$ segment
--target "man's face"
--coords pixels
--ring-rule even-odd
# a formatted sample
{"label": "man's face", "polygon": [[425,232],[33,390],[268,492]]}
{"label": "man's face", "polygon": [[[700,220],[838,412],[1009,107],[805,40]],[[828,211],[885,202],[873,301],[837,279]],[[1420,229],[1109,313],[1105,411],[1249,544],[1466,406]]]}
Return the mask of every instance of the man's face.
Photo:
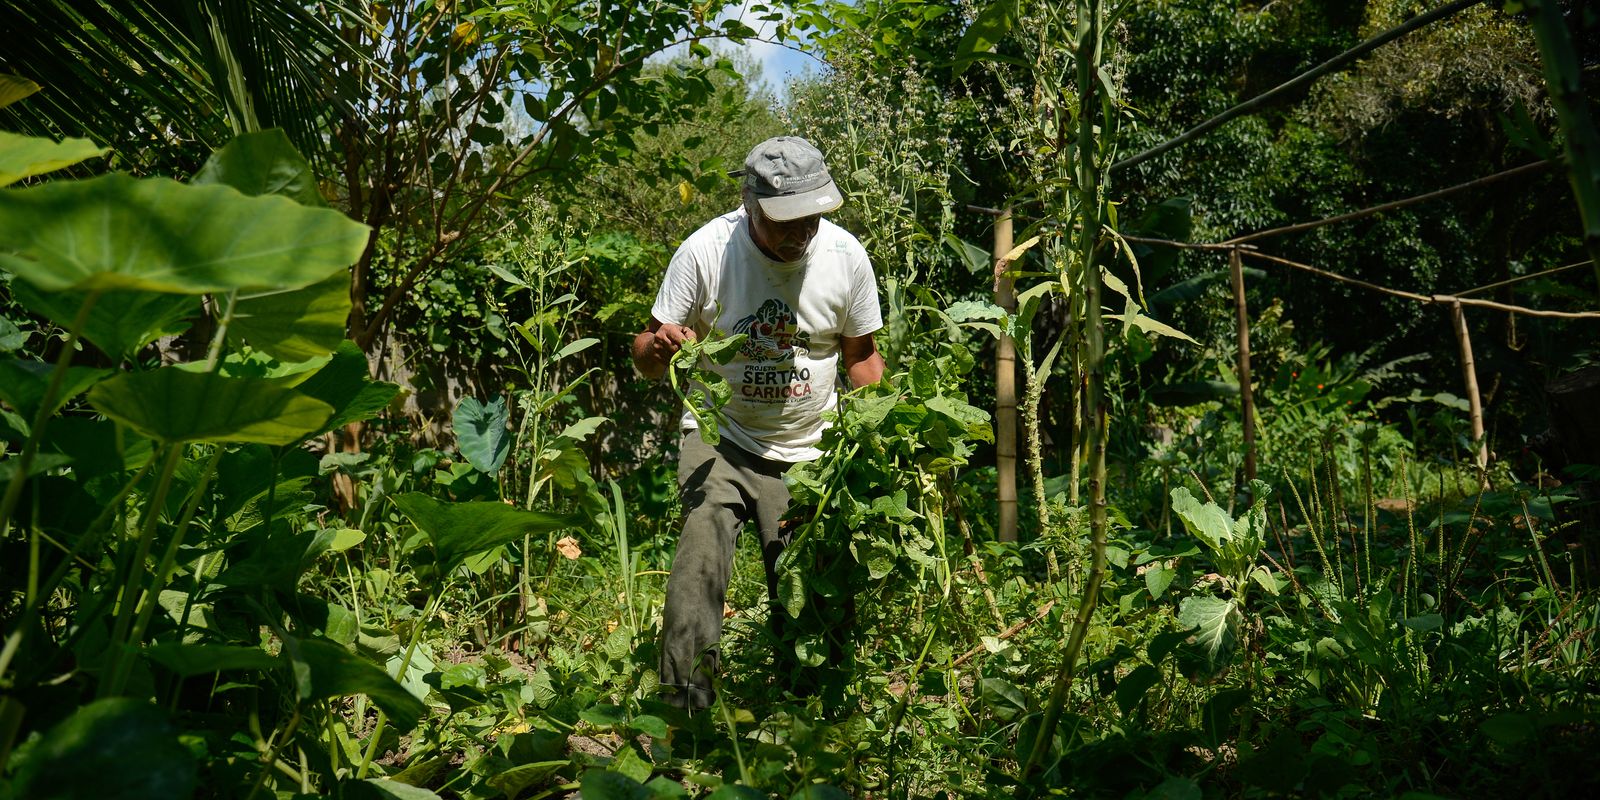
{"label": "man's face", "polygon": [[760,205],[752,199],[746,203],[752,237],[757,247],[770,257],[782,262],[794,262],[802,259],[812,238],[816,235],[820,225],[821,215],[813,215],[782,222],[767,219],[761,212]]}

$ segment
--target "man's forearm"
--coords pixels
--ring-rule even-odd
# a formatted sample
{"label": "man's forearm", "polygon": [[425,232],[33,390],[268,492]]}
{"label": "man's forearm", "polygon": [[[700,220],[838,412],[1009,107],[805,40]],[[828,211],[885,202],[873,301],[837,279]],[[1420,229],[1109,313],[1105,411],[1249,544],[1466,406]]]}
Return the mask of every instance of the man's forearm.
{"label": "man's forearm", "polygon": [[847,374],[852,388],[857,388],[878,383],[882,380],[886,365],[880,353],[874,351],[871,355],[852,364],[847,367]]}

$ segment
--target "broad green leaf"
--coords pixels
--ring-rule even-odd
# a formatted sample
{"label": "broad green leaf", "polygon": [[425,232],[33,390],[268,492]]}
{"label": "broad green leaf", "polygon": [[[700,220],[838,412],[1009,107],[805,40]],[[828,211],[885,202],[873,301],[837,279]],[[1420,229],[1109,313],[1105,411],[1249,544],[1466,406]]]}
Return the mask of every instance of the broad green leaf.
{"label": "broad green leaf", "polygon": [[280,128],[240,134],[211,156],[190,182],[195,185],[220,184],[230,186],[248,196],[281,195],[307,206],[324,207],[326,203],[317,186],[316,176],[310,165],[291,143],[287,135]]}
{"label": "broad green leaf", "polygon": [[366,534],[358,529],[346,528],[331,529],[332,537],[325,552],[342,552],[357,546],[366,540]]}
{"label": "broad green leaf", "polygon": [[199,644],[164,643],[148,646],[143,652],[147,658],[184,677],[211,673],[228,670],[272,670],[286,665],[283,659],[272,655],[257,647]]}
{"label": "broad green leaf", "polygon": [[818,634],[806,634],[795,640],[793,647],[796,658],[800,664],[809,667],[815,667],[820,666],[828,660],[829,647],[824,638]]}
{"label": "broad green leaf", "polygon": [[499,502],[444,503],[421,493],[414,492],[392,496],[393,502],[429,539],[435,550],[440,568],[446,573],[452,571],[468,557],[517,540],[528,534],[540,534],[572,526],[575,522],[571,518],[543,512],[524,511]]}
{"label": "broad green leaf", "polygon": [[1249,579],[1261,586],[1268,594],[1277,595],[1287,585],[1287,581],[1280,579],[1272,572],[1263,566],[1256,566],[1249,574]]}
{"label": "broad green leaf", "polygon": [[14,74],[0,73],[0,108],[3,108],[21,100],[39,91],[41,87],[33,81]]}
{"label": "broad green leaf", "polygon": [[190,441],[248,442],[276,445],[289,445],[320,429],[334,411],[328,404],[267,379],[230,378],[166,367],[142,373],[125,373],[99,383],[89,392],[88,402],[100,412],[146,436],[168,443]]}
{"label": "broad green leaf", "polygon": [[[119,361],[127,360],[146,345],[164,336],[180,333],[189,327],[186,320],[200,314],[200,297],[141,291],[104,291],[97,296],[80,335],[113,359]],[[25,307],[65,328],[70,328],[91,293],[76,291],[41,291],[25,281],[15,281],[10,285],[16,300]]]}
{"label": "broad green leaf", "polygon": [[557,771],[572,764],[567,760],[557,760],[521,764],[510,768],[488,778],[486,782],[489,786],[504,793],[509,800],[515,800],[522,792],[547,780]]}
{"label": "broad green leaf", "polygon": [[346,792],[345,796],[358,795],[362,797],[375,797],[381,800],[442,800],[438,794],[428,789],[411,785],[397,780],[382,778],[370,778],[352,785],[365,790],[365,792]]}
{"label": "broad green leaf", "polygon": [[459,451],[479,471],[492,475],[498,473],[510,451],[510,437],[507,427],[509,413],[503,395],[486,404],[473,397],[463,397],[453,415],[453,426]]}
{"label": "broad green leaf", "polygon": [[[72,464],[75,460],[67,455],[55,453],[38,453],[29,464],[26,476],[21,477],[30,478],[47,473],[55,469]],[[20,457],[12,456],[0,461],[0,483],[8,483],[18,478],[18,468],[21,462]]]}
{"label": "broad green leaf", "polygon": [[642,784],[650,778],[653,771],[651,764],[643,759],[635,749],[631,747],[623,746],[618,754],[609,766],[611,770],[622,774]]}
{"label": "broad green leaf", "polygon": [[791,618],[798,618],[806,604],[809,592],[803,575],[797,570],[786,570],[779,580],[779,599]]}
{"label": "broad green leaf", "polygon": [[666,721],[659,717],[652,715],[640,715],[630,720],[627,726],[633,730],[650,736],[656,739],[664,739],[671,733]]}
{"label": "broad green leaf", "polygon": [[328,404],[334,409],[333,414],[314,435],[375,416],[387,407],[401,389],[396,384],[370,380],[367,358],[353,341],[344,340],[339,342],[328,363],[314,374],[295,386],[299,392]]}
{"label": "broad green leaf", "polygon": [[568,439],[574,442],[581,442],[597,431],[602,424],[609,421],[609,417],[601,416],[590,416],[568,426],[559,434],[558,438]]}
{"label": "broad green leaf", "polygon": [[0,353],[10,353],[22,347],[27,341],[29,334],[21,330],[11,320],[0,316]]}
{"label": "broad green leaf", "polygon": [[639,782],[623,774],[599,769],[591,769],[583,775],[580,781],[579,796],[584,800],[652,800],[653,794]]}
{"label": "broad green leaf", "polygon": [[573,355],[589,348],[599,343],[599,339],[590,337],[586,337],[566,344],[555,353],[551,360],[558,361],[568,356]]}
{"label": "broad green leaf", "polygon": [[973,301],[960,301],[950,306],[946,313],[954,321],[958,323],[976,320],[996,320],[1003,319],[1006,315],[1005,310],[993,303]]}
{"label": "broad green leaf", "polygon": [[345,339],[346,325],[351,309],[349,273],[341,268],[324,280],[305,287],[242,295],[237,298],[228,334],[231,339],[247,341],[253,349],[262,351],[284,362],[299,362],[328,355]]}
{"label": "broad green leaf", "polygon": [[944,240],[948,248],[954,252],[971,273],[976,274],[986,272],[993,269],[990,252],[986,249],[966,241],[958,237],[954,233],[948,232],[944,236]]}
{"label": "broad green leaf", "polygon": [[1135,313],[1125,318],[1126,323],[1148,334],[1170,337],[1197,344],[1194,339],[1187,334],[1144,314]]}
{"label": "broad green leaf", "polygon": [[308,675],[307,692],[302,700],[328,699],[364,694],[393,721],[400,732],[411,730],[427,711],[425,705],[382,669],[335,643],[312,639],[300,639],[291,647],[286,647],[299,670],[303,665]]}
{"label": "broad green leaf", "polygon": [[[23,360],[0,361],[0,399],[4,401],[31,423],[35,418],[52,379],[53,365],[42,362]],[[69,401],[88,389],[113,371],[86,367],[68,367],[51,408],[45,413],[52,415]]]}
{"label": "broad green leaf", "polygon": [[1195,658],[1189,662],[1191,669],[1184,670],[1186,674],[1210,677],[1219,673],[1229,664],[1237,644],[1242,617],[1235,602],[1208,596],[1192,596],[1184,599],[1180,605],[1178,620],[1180,626],[1192,632],[1184,650]]}
{"label": "broad green leaf", "polygon": [[624,725],[627,720],[626,710],[620,706],[607,703],[600,703],[583,710],[579,715],[580,719],[597,728],[604,730]]}
{"label": "broad green leaf", "polygon": [[168,721],[166,712],[142,699],[112,697],[87,704],[50,729],[28,752],[18,767],[12,789],[15,797],[36,800],[99,800],[106,797],[122,800],[170,800],[191,797],[197,788],[196,763],[188,748],[179,741],[179,730]]}
{"label": "broad green leaf", "polygon": [[[22,135],[0,130],[0,187],[6,186],[28,177],[44,174],[104,155],[109,150],[98,146],[88,139],[70,138],[57,142],[44,138]],[[4,92],[5,85],[0,83],[0,92]]]}
{"label": "broad green leaf", "polygon": [[1146,587],[1150,594],[1152,599],[1159,599],[1170,586],[1176,575],[1176,571],[1167,567],[1163,563],[1151,563],[1146,569],[1144,576]]}
{"label": "broad green leaf", "polygon": [[282,196],[248,197],[225,185],[191,186],[163,178],[138,179],[115,173],[84,181],[57,181],[0,194],[0,265],[44,290],[138,290],[190,294],[306,286],[326,278],[333,271],[356,262],[364,248],[369,228],[329,209],[306,208]]}
{"label": "broad green leaf", "polygon": [[1178,515],[1187,530],[1214,551],[1220,551],[1233,537],[1233,520],[1224,509],[1214,503],[1201,503],[1184,487],[1179,486],[1171,490],[1172,511]]}
{"label": "broad green leaf", "polygon": [[955,71],[959,76],[977,55],[992,51],[1009,32],[1016,22],[1018,12],[1016,0],[992,0],[978,14],[957,45]]}
{"label": "broad green leaf", "polygon": [[1149,665],[1141,665],[1118,682],[1115,691],[1115,698],[1119,708],[1126,717],[1138,706],[1149,689],[1160,681],[1161,673],[1156,667]]}

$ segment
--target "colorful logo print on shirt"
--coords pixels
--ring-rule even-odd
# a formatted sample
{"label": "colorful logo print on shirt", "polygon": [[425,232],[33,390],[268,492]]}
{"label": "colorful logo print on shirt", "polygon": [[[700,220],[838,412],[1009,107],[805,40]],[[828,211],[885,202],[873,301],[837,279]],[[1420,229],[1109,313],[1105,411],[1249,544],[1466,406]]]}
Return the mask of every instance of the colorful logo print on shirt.
{"label": "colorful logo print on shirt", "polygon": [[745,333],[748,337],[741,349],[741,354],[752,361],[744,366],[739,389],[740,396],[748,400],[761,403],[784,403],[790,399],[808,396],[812,392],[810,368],[796,368],[793,363],[797,351],[803,355],[809,350],[810,334],[799,328],[797,315],[781,300],[771,298],[762,304],[756,313],[740,320],[731,327],[734,334]]}

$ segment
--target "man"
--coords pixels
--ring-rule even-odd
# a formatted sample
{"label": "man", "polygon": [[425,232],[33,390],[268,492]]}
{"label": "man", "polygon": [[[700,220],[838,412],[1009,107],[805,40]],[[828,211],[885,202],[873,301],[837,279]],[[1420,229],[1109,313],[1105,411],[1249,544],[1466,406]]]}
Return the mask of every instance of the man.
{"label": "man", "polygon": [[684,415],[678,479],[686,516],[668,584],[661,647],[660,678],[667,701],[692,710],[708,707],[715,698],[711,679],[718,669],[724,602],[738,535],[747,521],[757,521],[770,598],[776,600],[776,561],[787,541],[778,524],[790,500],[782,475],[793,463],[818,458],[824,413],[836,406],[835,380],[841,362],[852,387],[879,382],[885,367],[872,336],[882,325],[874,277],[866,252],[854,237],[821,217],[844,202],[817,149],[802,138],[777,136],[753,148],[744,166],[742,207],[707,223],[683,243],[670,262],[647,327],[633,342],[633,361],[643,375],[658,379],[684,341],[705,337],[712,331],[749,335],[737,356],[726,365],[712,365],[734,389],[719,428],[722,443],[713,448],[700,440],[693,415]]}

